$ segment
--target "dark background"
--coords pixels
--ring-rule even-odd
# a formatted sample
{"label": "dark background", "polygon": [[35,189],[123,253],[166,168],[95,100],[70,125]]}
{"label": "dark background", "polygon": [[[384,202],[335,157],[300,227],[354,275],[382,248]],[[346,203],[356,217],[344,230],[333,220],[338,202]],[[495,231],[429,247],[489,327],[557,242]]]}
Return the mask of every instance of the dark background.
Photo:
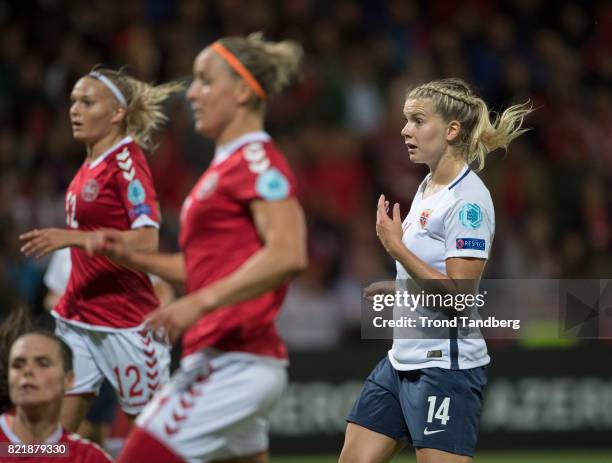
{"label": "dark background", "polygon": [[[260,30],[272,39],[294,39],[303,44],[306,54],[301,81],[269,104],[267,127],[291,162],[297,176],[309,227],[310,267],[292,286],[279,326],[294,356],[293,377],[297,382],[309,357],[335,352],[358,365],[352,374],[333,381],[361,380],[375,363],[360,356],[365,344],[359,340],[360,301],[357,296],[363,282],[394,274],[394,265],[379,245],[374,232],[375,203],[380,192],[401,203],[403,216],[426,169],[410,164],[400,133],[406,88],[440,77],[458,76],[468,80],[495,111],[530,99],[538,110],[526,121],[533,130],[512,144],[509,154],[493,153],[481,175],[492,194],[496,210],[496,239],[485,275],[490,278],[604,278],[612,275],[612,3],[605,1],[400,1],[178,1],[150,0],[89,2],[44,0],[0,2],[0,285],[1,311],[22,299],[40,314],[44,290],[41,280],[48,261],[22,258],[17,235],[29,229],[64,225],[64,191],[85,155],[84,147],[72,140],[68,116],[70,87],[97,63],[126,68],[137,78],[158,82],[189,77],[194,56],[219,36],[241,35]],[[519,395],[543,386],[516,386],[521,377],[538,373],[534,357],[557,372],[540,370],[539,376],[580,379],[598,375],[604,387],[588,386],[588,395],[609,411],[596,425],[576,425],[585,433],[550,434],[548,439],[517,445],[579,445],[612,430],[609,341],[558,342],[542,331],[543,358],[520,340],[492,342],[492,384],[508,374]],[[159,146],[150,159],[163,214],[162,248],[175,250],[180,206],[185,195],[211,159],[214,146],[194,133],[189,109],[181,96],[168,104],[170,121],[157,138]],[[488,437],[484,420],[483,446],[516,441]],[[378,343],[375,358],[384,351],[385,345]],[[498,436],[511,431],[502,423]],[[318,370],[313,369],[308,381],[317,379]]]}

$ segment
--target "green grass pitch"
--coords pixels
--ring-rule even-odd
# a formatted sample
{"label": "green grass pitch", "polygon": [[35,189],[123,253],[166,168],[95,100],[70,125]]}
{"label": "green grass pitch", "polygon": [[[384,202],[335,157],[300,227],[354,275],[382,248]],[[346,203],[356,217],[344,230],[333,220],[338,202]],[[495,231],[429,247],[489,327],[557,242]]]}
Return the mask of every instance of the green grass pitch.
{"label": "green grass pitch", "polygon": [[[504,451],[488,451],[478,452],[474,459],[474,463],[612,463],[612,450],[608,451],[595,451],[585,450],[583,451],[542,451],[526,452]],[[273,455],[270,459],[271,463],[337,463],[337,456],[332,455],[324,456],[300,457],[286,457]],[[408,455],[400,455],[393,460],[393,463],[415,463],[415,457]]]}

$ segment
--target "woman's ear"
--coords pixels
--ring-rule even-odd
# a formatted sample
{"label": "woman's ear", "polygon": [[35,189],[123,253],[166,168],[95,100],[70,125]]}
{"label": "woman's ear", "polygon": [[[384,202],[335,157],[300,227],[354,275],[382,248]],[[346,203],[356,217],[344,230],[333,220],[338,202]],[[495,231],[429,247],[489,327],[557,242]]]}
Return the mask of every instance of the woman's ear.
{"label": "woman's ear", "polygon": [[114,111],[111,121],[114,124],[118,124],[122,122],[125,118],[127,114],[127,109],[121,105],[117,105]]}
{"label": "woman's ear", "polygon": [[456,120],[452,120],[447,126],[446,139],[448,142],[452,142],[456,140],[458,137],[460,133],[461,127],[461,123]]}
{"label": "woman's ear", "polygon": [[67,390],[71,389],[73,387],[75,379],[74,371],[72,370],[68,372],[67,372],[64,379],[64,389]]}
{"label": "woman's ear", "polygon": [[254,96],[254,92],[243,79],[239,79],[236,86],[234,91],[237,101],[239,105],[245,105],[249,103]]}

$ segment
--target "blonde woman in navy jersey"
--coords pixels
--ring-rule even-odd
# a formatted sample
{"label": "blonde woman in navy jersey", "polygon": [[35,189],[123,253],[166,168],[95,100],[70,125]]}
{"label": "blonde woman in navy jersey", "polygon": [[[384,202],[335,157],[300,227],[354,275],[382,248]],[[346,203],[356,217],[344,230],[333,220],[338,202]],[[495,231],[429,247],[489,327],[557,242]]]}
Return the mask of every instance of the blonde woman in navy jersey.
{"label": "blonde woman in navy jersey", "polygon": [[[524,117],[532,110],[527,104],[512,106],[492,122],[486,103],[474,94],[466,83],[459,79],[443,79],[418,86],[408,93],[404,107],[405,125],[402,132],[412,162],[426,164],[431,170],[418,189],[407,217],[401,222],[399,204],[394,205],[389,216],[388,203],[383,195],[378,199],[376,233],[387,252],[397,261],[397,280],[438,280],[450,291],[461,291],[462,280],[478,281],[481,277],[493,242],[495,223],[493,204],[488,189],[474,172],[483,169],[486,154],[498,148],[506,148],[511,141],[526,130],[521,128]],[[339,459],[340,463],[381,463],[389,461],[408,442],[416,449],[417,463],[468,463],[475,451],[483,391],[486,383],[486,366],[490,361],[484,339],[458,339],[449,332],[449,339],[395,339],[390,351],[369,376],[349,415],[344,445]],[[364,291],[367,298],[383,290],[380,285],[373,285]]]}

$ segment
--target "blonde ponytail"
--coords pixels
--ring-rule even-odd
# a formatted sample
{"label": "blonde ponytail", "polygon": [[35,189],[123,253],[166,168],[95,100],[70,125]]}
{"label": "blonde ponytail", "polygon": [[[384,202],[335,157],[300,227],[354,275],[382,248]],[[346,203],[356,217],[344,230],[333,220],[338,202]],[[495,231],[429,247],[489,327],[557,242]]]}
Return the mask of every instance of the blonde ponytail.
{"label": "blonde ponytail", "polygon": [[121,92],[127,101],[126,116],[123,122],[123,128],[125,132],[133,137],[140,147],[147,151],[154,149],[152,137],[154,132],[158,129],[168,120],[163,111],[163,102],[173,94],[184,90],[185,84],[181,82],[172,82],[156,86],[141,81],[130,76],[122,70],[117,71],[103,68],[94,68],[93,72],[101,74],[110,80]]}
{"label": "blonde ponytail", "polygon": [[525,118],[533,109],[530,102],[514,105],[506,109],[502,114],[491,121],[489,108],[484,100],[474,94],[466,82],[460,79],[450,78],[430,82],[412,89],[408,94],[408,98],[427,98],[431,99],[437,112],[448,122],[455,120],[459,121],[461,125],[460,133],[456,142],[456,147],[463,155],[467,163],[473,165],[475,171],[480,171],[484,167],[486,155],[497,148],[507,149],[510,142],[528,130],[522,127]]}

